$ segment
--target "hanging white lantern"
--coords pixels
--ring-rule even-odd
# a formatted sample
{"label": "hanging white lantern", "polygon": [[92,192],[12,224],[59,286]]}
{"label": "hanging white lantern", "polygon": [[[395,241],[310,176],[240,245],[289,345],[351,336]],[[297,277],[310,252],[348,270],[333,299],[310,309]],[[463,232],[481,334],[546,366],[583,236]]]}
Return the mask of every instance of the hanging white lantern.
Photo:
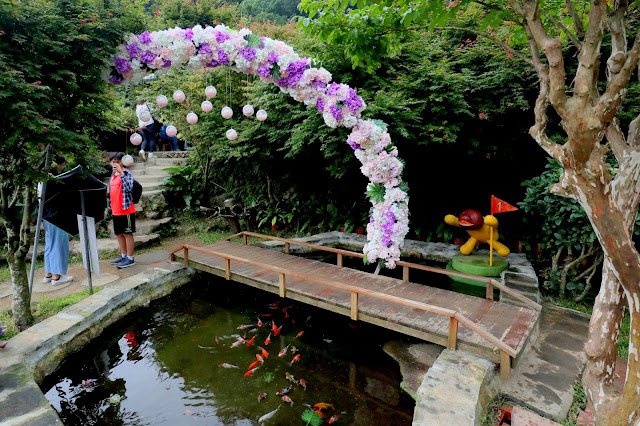
{"label": "hanging white lantern", "polygon": [[156,99],[156,103],[158,107],[164,107],[168,104],[168,100],[166,96],[162,95],[159,95]]}
{"label": "hanging white lantern", "polygon": [[233,116],[233,110],[229,107],[225,106],[221,111],[222,118],[229,119]]}
{"label": "hanging white lantern", "polygon": [[141,121],[146,123],[152,119],[151,114],[147,111],[142,111],[139,116],[139,118]]}
{"label": "hanging white lantern", "polygon": [[130,142],[134,145],[136,146],[141,144],[143,140],[142,136],[141,135],[137,133],[133,133],[130,137]]}
{"label": "hanging white lantern", "polygon": [[237,137],[238,136],[236,131],[233,129],[229,129],[228,131],[227,129],[226,135],[227,139],[231,140],[235,140]]}
{"label": "hanging white lantern", "polygon": [[244,106],[242,110],[243,114],[248,117],[252,116],[254,113],[254,109],[252,105],[248,104]]}
{"label": "hanging white lantern", "polygon": [[188,115],[187,113],[186,119],[189,124],[196,124],[198,121],[198,117],[195,113],[191,112]]}
{"label": "hanging white lantern", "polygon": [[170,124],[165,130],[167,136],[171,137],[175,137],[177,134],[177,130],[175,126],[171,126]]}
{"label": "hanging white lantern", "polygon": [[217,91],[215,87],[213,86],[208,86],[207,88],[206,86],[205,93],[206,97],[210,99],[211,98],[215,98],[217,94]]}
{"label": "hanging white lantern", "polygon": [[203,101],[201,105],[201,108],[204,112],[208,112],[212,111],[213,107],[213,104],[209,101]]}
{"label": "hanging white lantern", "polygon": [[267,118],[267,112],[264,110],[260,109],[256,114],[256,116],[257,120],[261,121],[265,121]]}
{"label": "hanging white lantern", "polygon": [[122,159],[122,162],[125,167],[129,167],[134,164],[134,160],[132,156],[130,155],[124,155]]}
{"label": "hanging white lantern", "polygon": [[186,97],[183,91],[179,90],[178,90],[174,92],[173,97],[174,101],[180,103],[184,101]]}

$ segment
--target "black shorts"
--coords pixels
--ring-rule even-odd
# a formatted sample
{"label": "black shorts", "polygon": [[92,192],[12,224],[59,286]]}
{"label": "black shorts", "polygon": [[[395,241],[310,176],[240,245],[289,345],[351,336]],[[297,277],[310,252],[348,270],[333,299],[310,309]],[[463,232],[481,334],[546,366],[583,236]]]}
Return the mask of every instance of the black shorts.
{"label": "black shorts", "polygon": [[132,234],[136,232],[135,223],[135,212],[127,215],[113,215],[114,232],[116,235],[123,234]]}

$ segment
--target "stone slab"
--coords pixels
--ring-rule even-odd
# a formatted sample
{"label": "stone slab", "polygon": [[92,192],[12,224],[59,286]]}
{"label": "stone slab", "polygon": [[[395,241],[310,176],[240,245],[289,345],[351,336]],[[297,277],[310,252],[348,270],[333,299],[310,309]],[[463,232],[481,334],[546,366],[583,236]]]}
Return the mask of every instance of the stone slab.
{"label": "stone slab", "polygon": [[10,296],[8,295],[12,295],[13,292],[12,291],[11,283],[9,282],[5,283],[0,284],[0,298]]}
{"label": "stone slab", "polygon": [[[117,274],[106,273],[104,272],[99,275],[92,274],[92,286],[95,287],[104,286],[113,282],[120,278]],[[82,286],[88,286],[88,278],[85,278],[81,283]]]}
{"label": "stone slab", "polygon": [[558,426],[558,423],[542,417],[532,412],[517,406],[512,407],[511,422],[511,426]]}
{"label": "stone slab", "polygon": [[423,381],[425,376],[444,348],[435,344],[425,343],[421,343],[415,344],[397,340],[388,342],[383,345],[383,350],[390,356],[397,361],[400,367],[402,377],[401,388],[409,394],[412,398],[416,399],[418,390]]}
{"label": "stone slab", "polygon": [[[45,293],[58,290],[67,287],[73,283],[73,281],[68,282],[63,284],[55,285],[50,284],[52,283],[45,283],[40,279],[34,278],[33,289],[33,293]],[[74,276],[74,280],[76,279]]]}
{"label": "stone slab", "polygon": [[418,391],[413,423],[414,426],[450,425],[463,426],[474,426],[479,425],[489,403],[496,396],[496,390],[492,385],[494,373],[494,364],[488,361],[461,351],[443,350],[425,377]]}

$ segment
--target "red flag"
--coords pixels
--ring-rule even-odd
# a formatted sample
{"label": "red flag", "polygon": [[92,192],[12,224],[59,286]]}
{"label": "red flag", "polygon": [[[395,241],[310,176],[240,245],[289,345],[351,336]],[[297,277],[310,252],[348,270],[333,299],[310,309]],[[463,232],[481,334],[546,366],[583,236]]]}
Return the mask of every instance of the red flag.
{"label": "red flag", "polygon": [[492,215],[498,213],[509,212],[518,210],[517,208],[504,201],[499,199],[492,195],[491,198],[491,213]]}

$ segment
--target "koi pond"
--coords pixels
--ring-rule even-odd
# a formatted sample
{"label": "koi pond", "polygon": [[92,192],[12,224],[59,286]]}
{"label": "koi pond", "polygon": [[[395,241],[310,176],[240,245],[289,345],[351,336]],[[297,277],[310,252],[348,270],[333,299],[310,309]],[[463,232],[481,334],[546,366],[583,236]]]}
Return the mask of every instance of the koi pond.
{"label": "koi pond", "polygon": [[68,357],[55,372],[43,381],[40,387],[65,424],[124,424],[147,425],[171,424],[244,425],[258,424],[259,419],[277,409],[263,424],[279,425],[312,424],[301,418],[311,407],[328,423],[358,425],[410,425],[415,402],[400,387],[401,378],[398,364],[381,349],[385,341],[410,338],[370,325],[352,321],[348,318],[260,291],[241,284],[211,276],[176,290],[171,296],[151,303],[114,324],[80,351]]}

